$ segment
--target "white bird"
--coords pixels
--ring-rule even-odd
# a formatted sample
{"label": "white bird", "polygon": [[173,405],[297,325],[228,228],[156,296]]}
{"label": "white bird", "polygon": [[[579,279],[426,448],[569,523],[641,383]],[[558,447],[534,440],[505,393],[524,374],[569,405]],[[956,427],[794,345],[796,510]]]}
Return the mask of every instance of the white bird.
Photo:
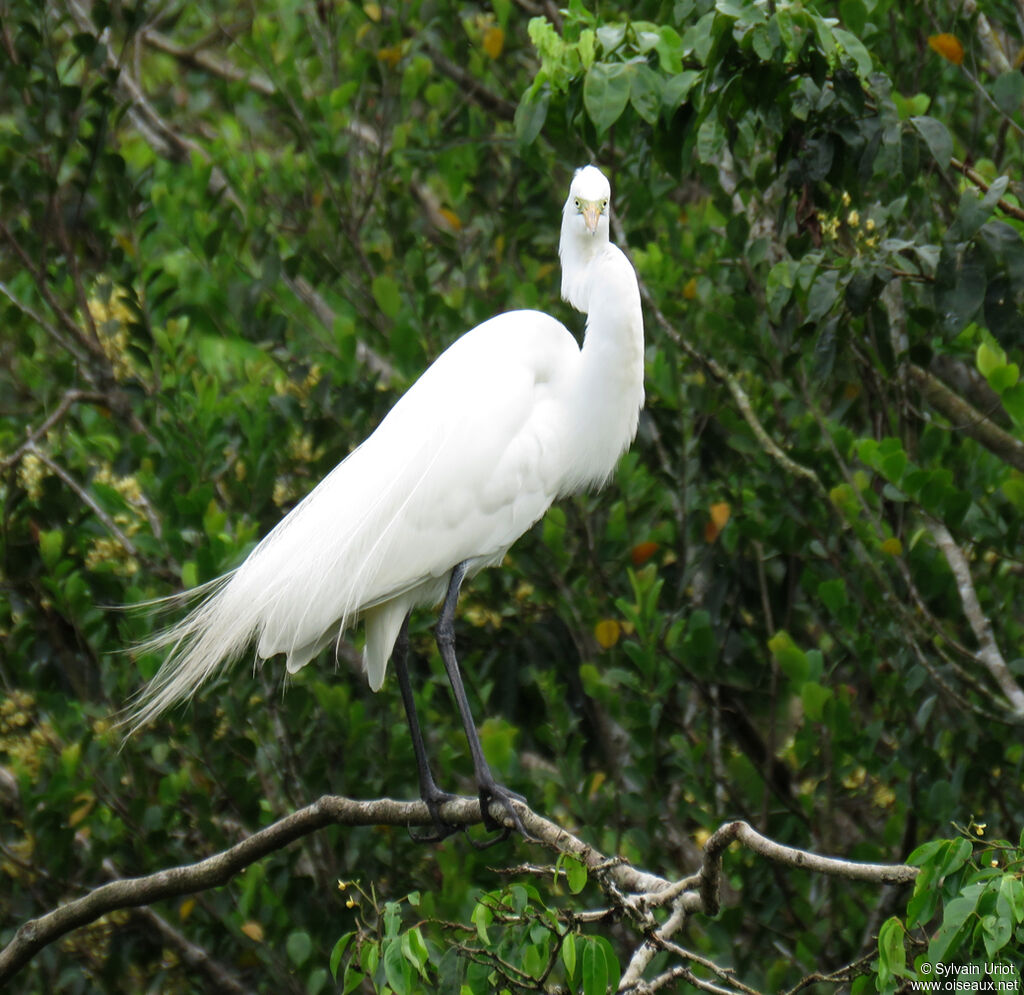
{"label": "white bird", "polygon": [[567,328],[547,314],[529,310],[510,311],[487,320],[455,341],[402,396],[376,429],[258,544],[241,566],[206,587],[202,603],[182,621],[156,636],[145,648],[170,649],[161,670],[139,696],[127,721],[137,727],[195,692],[223,665],[236,659],[254,642],[260,659],[285,653],[288,674],[294,674],[359,620],[365,624],[364,670],[372,691],[380,690],[392,652],[415,748],[421,789],[440,838],[452,830],[439,819],[438,806],[451,797],[438,789],[431,775],[414,709],[406,662],[408,617],[415,607],[443,604],[436,635],[470,745],[485,824],[498,829],[488,810],[492,799],[501,802],[520,831],[523,827],[508,799],[515,796],[494,781],[480,747],[455,659],[452,622],[461,583],[482,569],[500,562],[511,545],[560,497],[603,484],[634,437],[643,400],[643,322],[637,276],[623,252],[609,241],[610,185],[596,166],[576,170],[562,214],[559,248],[562,298],[588,316],[582,348]]}

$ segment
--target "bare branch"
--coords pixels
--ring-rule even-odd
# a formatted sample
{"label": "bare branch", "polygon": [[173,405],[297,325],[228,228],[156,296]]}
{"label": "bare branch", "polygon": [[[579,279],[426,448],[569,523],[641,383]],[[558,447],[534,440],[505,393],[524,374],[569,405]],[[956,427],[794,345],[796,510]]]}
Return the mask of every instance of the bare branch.
{"label": "bare branch", "polygon": [[714,916],[718,913],[722,853],[733,842],[738,841],[757,853],[779,863],[828,875],[881,884],[910,883],[917,877],[918,869],[911,866],[867,863],[822,856],[775,842],[759,833],[744,821],[733,821],[722,826],[706,841],[704,863],[701,870],[700,890],[704,913]]}
{"label": "bare branch", "polygon": [[954,428],[973,438],[1007,463],[1024,472],[1024,443],[1011,435],[953,391],[935,375],[914,364],[909,364],[908,369],[911,378],[929,403],[951,420]]}
{"label": "bare branch", "polygon": [[934,540],[945,557],[956,579],[958,593],[966,616],[979,645],[976,658],[983,663],[1017,714],[1024,717],[1024,692],[1011,674],[995,638],[990,621],[983,611],[974,586],[967,558],[944,524],[927,516],[925,522]]}
{"label": "bare branch", "polygon": [[[285,817],[227,849],[202,860],[141,877],[118,879],[23,924],[0,954],[0,985],[9,980],[39,951],[62,936],[117,909],[135,908],[222,885],[254,862],[328,825],[363,826],[432,826],[432,819],[425,803],[383,799],[363,801],[325,795],[308,806]],[[852,879],[881,883],[910,882],[918,869],[902,865],[867,864],[820,856],[776,843],[757,833],[745,821],[725,824],[708,839],[701,874],[676,882],[634,868],[622,859],[610,859],[572,834],[517,801],[516,810],[528,832],[543,845],[581,860],[603,889],[627,903],[632,918],[650,924],[646,906],[660,904],[659,897],[671,893],[675,905],[668,919],[654,934],[647,936],[626,974],[639,985],[642,972],[659,949],[668,949],[669,939],[694,911],[715,915],[721,902],[719,893],[721,854],[736,839],[756,852],[787,865]],[[449,824],[465,828],[482,821],[477,798],[457,798],[442,805],[440,815]],[[493,803],[489,814],[498,821],[511,826],[511,818],[500,803]],[[735,990],[745,990],[729,978]]]}
{"label": "bare branch", "polygon": [[[252,863],[310,833],[331,824],[355,826],[382,825],[414,826],[431,825],[431,818],[423,802],[400,802],[389,799],[360,802],[336,796],[325,796],[310,805],[253,834],[239,844],[196,863],[165,870],[147,876],[113,881],[22,925],[8,945],[0,953],[0,985],[7,981],[39,951],[63,935],[117,909],[137,907],[222,885]],[[466,826],[480,821],[479,801],[472,799],[459,799],[441,806],[443,817],[452,824]]]}

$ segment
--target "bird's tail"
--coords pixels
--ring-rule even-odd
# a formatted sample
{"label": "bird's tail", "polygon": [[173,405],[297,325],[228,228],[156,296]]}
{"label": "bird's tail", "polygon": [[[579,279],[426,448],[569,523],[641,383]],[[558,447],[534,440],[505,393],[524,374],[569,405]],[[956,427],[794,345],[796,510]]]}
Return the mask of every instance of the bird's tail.
{"label": "bird's tail", "polygon": [[[118,719],[118,726],[127,727],[127,736],[175,704],[187,700],[221,667],[235,661],[251,642],[257,630],[251,604],[246,605],[240,595],[239,585],[233,585],[234,573],[229,573],[189,593],[189,597],[197,595],[202,599],[184,619],[164,629],[133,648],[138,652],[167,651],[165,662],[153,679],[137,693]],[[159,605],[180,600],[171,598],[149,603]]]}

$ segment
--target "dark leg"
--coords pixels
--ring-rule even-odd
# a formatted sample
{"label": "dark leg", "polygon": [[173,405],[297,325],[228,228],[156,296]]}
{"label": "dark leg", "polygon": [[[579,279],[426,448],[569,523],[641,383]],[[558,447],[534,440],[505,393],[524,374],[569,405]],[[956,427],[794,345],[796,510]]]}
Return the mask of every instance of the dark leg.
{"label": "dark leg", "polygon": [[434,781],[429,765],[412,694],[407,662],[408,652],[408,627],[409,619],[408,614],[401,626],[392,656],[410,731],[416,760],[421,798],[426,802],[436,830],[433,835],[417,835],[410,830],[410,834],[416,842],[437,842],[456,832],[457,828],[444,822],[439,813],[439,808],[441,804],[456,797],[439,789]]}
{"label": "dark leg", "polygon": [[460,588],[466,573],[466,563],[460,563],[453,569],[447,592],[436,628],[436,639],[458,707],[471,753],[479,792],[482,818],[485,826],[491,830],[501,830],[499,837],[485,842],[484,847],[508,837],[510,830],[495,821],[489,811],[491,801],[499,801],[510,816],[516,829],[527,839],[532,839],[523,826],[519,816],[511,802],[515,799],[522,801],[522,797],[496,783],[487,763],[474,725],[454,649],[454,616]]}

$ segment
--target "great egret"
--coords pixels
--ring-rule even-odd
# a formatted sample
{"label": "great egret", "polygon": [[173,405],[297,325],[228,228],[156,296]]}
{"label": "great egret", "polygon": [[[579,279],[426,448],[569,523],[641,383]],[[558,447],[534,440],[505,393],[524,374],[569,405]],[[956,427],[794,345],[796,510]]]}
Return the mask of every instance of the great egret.
{"label": "great egret", "polygon": [[209,585],[199,606],[182,621],[156,636],[146,648],[170,649],[166,661],[132,708],[128,721],[136,727],[193,694],[224,664],[237,658],[254,642],[260,659],[285,653],[288,674],[295,673],[360,619],[365,625],[364,671],[372,691],[380,690],[392,654],[416,754],[420,788],[440,838],[452,830],[439,819],[439,804],[452,797],[438,788],[431,774],[413,702],[406,661],[408,617],[414,607],[443,604],[435,634],[469,742],[485,825],[500,829],[489,813],[490,801],[499,800],[522,832],[509,790],[496,783],[485,760],[466,699],[454,649],[453,619],[461,583],[482,569],[500,562],[508,549],[561,496],[603,484],[634,437],[643,400],[643,322],[637,278],[626,256],[609,241],[610,185],[596,166],[576,170],[561,216],[562,298],[588,316],[583,347],[561,323],[539,311],[519,310],[493,317],[460,337],[417,380],[370,435],[259,543],[240,567]]}

